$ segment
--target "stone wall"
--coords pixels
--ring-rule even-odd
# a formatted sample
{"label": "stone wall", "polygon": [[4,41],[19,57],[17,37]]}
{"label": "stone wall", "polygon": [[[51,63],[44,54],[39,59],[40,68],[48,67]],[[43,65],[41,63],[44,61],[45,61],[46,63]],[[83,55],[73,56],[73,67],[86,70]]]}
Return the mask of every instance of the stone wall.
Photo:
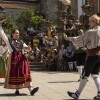
{"label": "stone wall", "polygon": [[3,0],[5,1],[0,1],[0,5],[4,7],[5,9],[6,14],[9,15],[11,15],[16,21],[17,18],[23,10],[31,8],[29,9],[37,9],[39,4],[35,3],[37,4],[33,3],[28,2],[30,3],[26,2],[20,2],[16,0],[17,1],[7,1]]}
{"label": "stone wall", "polygon": [[[57,14],[56,14],[58,12],[58,9],[61,9],[59,8],[59,0],[41,0],[41,10],[40,11],[41,11],[41,13],[43,13],[45,16],[47,16],[47,17],[50,21],[56,21],[57,20]],[[76,16],[76,20],[78,18],[78,0],[71,0],[72,3],[71,4],[72,4],[72,12]],[[95,0],[95,2],[93,6],[93,10],[92,11],[91,14],[93,14],[98,12],[98,0]],[[90,6],[92,4],[93,0],[88,1],[90,2]],[[83,9],[80,7],[80,9]],[[82,0],[85,1],[85,0]],[[100,6],[100,5],[99,5]],[[99,9],[100,9],[100,8]],[[99,11],[100,11],[100,10]]]}
{"label": "stone wall", "polygon": [[57,18],[57,14],[56,14],[58,11],[58,0],[41,0],[40,8],[41,6],[40,10],[41,9],[40,11],[43,15],[44,13],[44,17],[45,15],[47,20],[48,19],[52,21],[55,21]]}
{"label": "stone wall", "polygon": [[[6,9],[7,13],[11,14],[9,13],[11,13],[12,16],[16,17],[20,14],[23,9],[31,8],[34,9],[38,9],[41,14],[47,18],[45,19],[50,19],[48,20],[55,22],[53,21],[57,21],[58,16],[57,15],[58,9],[61,9],[59,5],[59,0],[30,0],[33,1],[41,1],[37,3],[32,2],[34,3],[32,3],[20,2],[16,0],[16,2],[10,1],[6,2],[8,1],[6,0],[7,1],[3,0],[1,2],[0,0],[0,5],[4,6]],[[76,17],[77,19],[78,13],[78,8],[77,1],[79,0],[71,0],[72,4],[72,12]],[[92,13],[97,13],[97,9],[98,3],[97,1],[99,0],[96,0],[95,4],[94,4]],[[92,0],[90,0],[90,5],[91,3],[91,1],[94,1]],[[82,9],[81,7],[80,9]],[[65,10],[66,12],[66,9]]]}

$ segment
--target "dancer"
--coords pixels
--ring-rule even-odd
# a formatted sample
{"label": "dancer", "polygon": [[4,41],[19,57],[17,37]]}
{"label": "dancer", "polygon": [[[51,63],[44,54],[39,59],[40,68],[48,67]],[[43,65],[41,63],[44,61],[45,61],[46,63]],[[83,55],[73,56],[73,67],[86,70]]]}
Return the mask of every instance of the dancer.
{"label": "dancer", "polygon": [[9,54],[8,49],[5,43],[2,41],[2,43],[0,47],[0,78],[5,78],[6,70],[7,65],[7,61]]}
{"label": "dancer", "polygon": [[85,48],[78,48],[80,49],[76,50],[75,57],[77,63],[77,67],[79,75],[79,78],[78,83],[80,81],[82,74],[82,73],[84,66],[86,57],[86,53]]}
{"label": "dancer", "polygon": [[[77,67],[79,75],[79,78],[78,83],[80,81],[82,74],[83,69],[84,67],[86,56],[86,49],[84,48],[79,47],[81,48],[77,48],[75,52],[75,58],[77,63]],[[79,36],[84,34],[83,30],[81,28],[78,32],[78,34]]]}
{"label": "dancer", "polygon": [[69,91],[67,92],[69,96],[73,98],[78,99],[81,93],[87,82],[87,80],[91,73],[91,76],[93,79],[97,88],[97,96],[94,97],[94,99],[100,99],[100,80],[99,76],[100,60],[100,17],[95,14],[93,15],[89,18],[89,21],[90,29],[83,34],[83,35],[76,37],[66,37],[68,36],[64,34],[64,38],[67,40],[72,41],[75,46],[83,47],[87,48],[87,57],[84,68],[82,74],[82,78],[81,78],[79,86],[76,92],[71,92]]}
{"label": "dancer", "polygon": [[28,52],[32,51],[30,50],[32,49],[28,46],[21,40],[19,38],[20,35],[19,30],[16,29],[12,31],[11,36],[12,37],[8,39],[3,30],[1,26],[0,29],[0,35],[5,42],[8,47],[10,53],[8,61],[7,71],[6,75],[5,80],[4,88],[11,89],[16,89],[15,94],[15,95],[19,95],[20,93],[19,94],[19,89],[24,88],[28,88],[30,92],[31,95],[33,95],[38,91],[39,87],[34,88],[32,85],[32,78],[30,72],[29,64],[27,58],[23,55],[22,50],[23,49],[27,51]]}

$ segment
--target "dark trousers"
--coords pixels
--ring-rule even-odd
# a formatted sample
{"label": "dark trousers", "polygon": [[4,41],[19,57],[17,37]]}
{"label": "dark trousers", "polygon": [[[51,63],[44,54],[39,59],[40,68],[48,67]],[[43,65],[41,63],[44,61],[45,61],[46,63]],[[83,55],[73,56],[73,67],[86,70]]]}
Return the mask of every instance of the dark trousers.
{"label": "dark trousers", "polygon": [[100,55],[97,55],[93,56],[88,56],[86,60],[84,68],[82,74],[83,77],[89,77],[90,73],[91,74],[99,75],[100,61]]}

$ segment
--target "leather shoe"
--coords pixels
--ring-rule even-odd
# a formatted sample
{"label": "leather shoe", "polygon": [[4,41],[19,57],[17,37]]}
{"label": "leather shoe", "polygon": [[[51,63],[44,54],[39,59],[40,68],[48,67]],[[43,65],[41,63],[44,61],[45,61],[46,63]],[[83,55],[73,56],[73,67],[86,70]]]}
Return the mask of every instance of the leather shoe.
{"label": "leather shoe", "polygon": [[37,87],[33,89],[30,93],[32,95],[34,95],[39,89],[39,87]]}
{"label": "leather shoe", "polygon": [[19,95],[20,94],[19,91],[15,91],[15,95]]}

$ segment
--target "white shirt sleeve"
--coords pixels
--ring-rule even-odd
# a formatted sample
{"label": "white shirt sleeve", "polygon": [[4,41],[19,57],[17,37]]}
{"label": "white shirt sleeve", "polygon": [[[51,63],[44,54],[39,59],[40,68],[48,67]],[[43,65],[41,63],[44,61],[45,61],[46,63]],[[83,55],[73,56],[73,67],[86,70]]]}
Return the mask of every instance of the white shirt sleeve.
{"label": "white shirt sleeve", "polygon": [[0,57],[2,57],[3,52],[3,48],[1,44],[0,49]]}
{"label": "white shirt sleeve", "polygon": [[77,47],[86,47],[87,49],[87,44],[89,44],[90,40],[90,35],[88,31],[83,34],[83,35],[75,37],[71,37],[70,40],[71,42],[72,40],[73,45]]}
{"label": "white shirt sleeve", "polygon": [[12,52],[13,51],[10,44],[8,39],[5,33],[4,34],[4,29],[3,31],[2,27],[0,27],[0,35],[2,39],[3,39],[7,46],[9,50],[9,52]]}
{"label": "white shirt sleeve", "polygon": [[24,42],[23,47],[28,47]]}
{"label": "white shirt sleeve", "polygon": [[1,44],[0,49],[0,57],[4,54],[6,50],[5,50],[3,46]]}
{"label": "white shirt sleeve", "polygon": [[30,50],[24,47],[28,47],[29,46],[24,43],[23,46],[23,50],[25,50],[27,52],[31,51]]}

